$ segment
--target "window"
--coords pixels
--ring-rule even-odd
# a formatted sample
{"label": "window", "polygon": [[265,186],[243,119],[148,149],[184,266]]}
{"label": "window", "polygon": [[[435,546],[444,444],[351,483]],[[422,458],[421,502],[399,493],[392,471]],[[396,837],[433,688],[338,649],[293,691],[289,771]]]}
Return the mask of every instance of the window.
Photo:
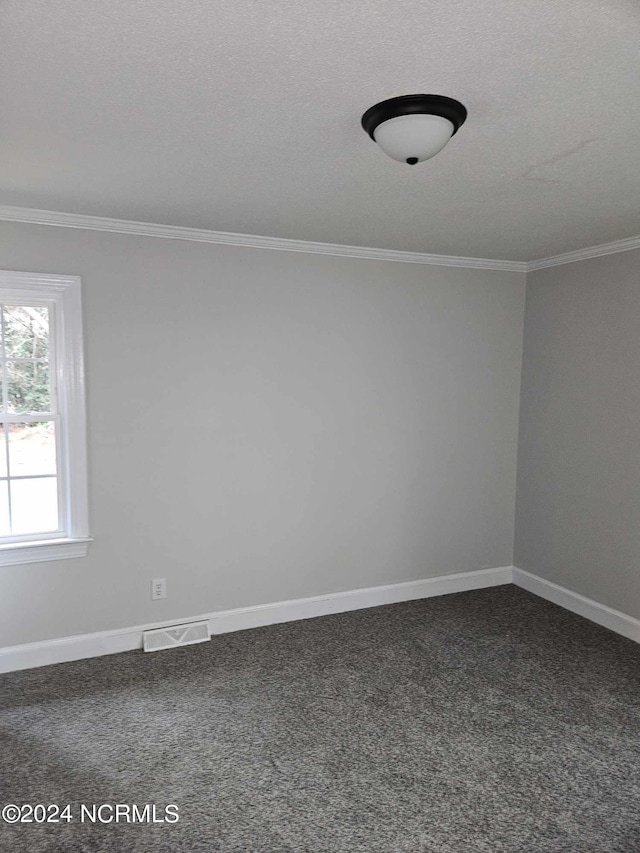
{"label": "window", "polygon": [[59,276],[0,271],[0,565],[83,556],[87,553],[88,533],[85,414],[80,285],[80,279],[72,276]]}

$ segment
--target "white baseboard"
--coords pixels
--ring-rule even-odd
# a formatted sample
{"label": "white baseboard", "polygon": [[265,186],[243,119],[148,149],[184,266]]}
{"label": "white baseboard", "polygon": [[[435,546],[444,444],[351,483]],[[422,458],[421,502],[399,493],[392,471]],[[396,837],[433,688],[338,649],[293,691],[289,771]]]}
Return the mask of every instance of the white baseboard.
{"label": "white baseboard", "polygon": [[522,588],[632,640],[640,644],[640,620],[588,598],[527,571],[513,567],[513,583]]}
{"label": "white baseboard", "polygon": [[426,579],[246,607],[154,623],[128,628],[67,637],[0,649],[0,673],[13,671],[134,650],[142,648],[142,632],[167,625],[177,625],[188,622],[208,620],[213,635],[384,605],[513,583],[518,586],[634,641],[640,643],[640,620],[597,602],[529,572],[515,567],[499,567],[489,569],[446,575]]}
{"label": "white baseboard", "polygon": [[273,624],[304,619],[453,593],[507,584],[512,582],[512,567],[500,567],[441,576],[420,580],[361,589],[263,605],[219,612],[211,615],[212,634],[224,633]]}
{"label": "white baseboard", "polygon": [[453,593],[512,583],[512,567],[498,567],[419,580],[247,607],[182,618],[117,630],[61,638],[0,649],[0,673],[25,669],[138,649],[142,648],[142,632],[167,625],[176,625],[186,622],[209,620],[212,635],[279,623],[310,618]]}

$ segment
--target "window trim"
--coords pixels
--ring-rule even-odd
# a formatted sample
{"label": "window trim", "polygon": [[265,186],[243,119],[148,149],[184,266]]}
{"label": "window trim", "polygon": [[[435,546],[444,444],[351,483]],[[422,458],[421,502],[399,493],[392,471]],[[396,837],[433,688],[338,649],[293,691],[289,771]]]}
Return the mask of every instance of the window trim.
{"label": "window trim", "polygon": [[46,534],[24,541],[0,542],[0,566],[86,556],[90,540],[88,521],[88,486],[85,390],[82,325],[81,281],[79,276],[32,273],[0,270],[0,300],[43,300],[55,305],[55,320],[54,327],[56,362],[56,380],[60,418],[60,457],[62,464],[58,475],[64,484],[63,509],[66,536],[62,538],[47,538]]}

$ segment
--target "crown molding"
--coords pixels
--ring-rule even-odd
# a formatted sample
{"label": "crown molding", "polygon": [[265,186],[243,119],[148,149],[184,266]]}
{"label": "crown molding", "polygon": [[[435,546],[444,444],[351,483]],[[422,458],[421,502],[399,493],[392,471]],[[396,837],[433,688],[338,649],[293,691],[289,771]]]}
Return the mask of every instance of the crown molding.
{"label": "crown molding", "polygon": [[132,235],[165,238],[225,245],[376,260],[477,269],[498,270],[516,272],[527,272],[526,262],[494,259],[462,257],[363,247],[206,230],[85,215],[0,205],[0,220],[30,224],[54,226]]}
{"label": "crown molding", "polygon": [[136,236],[146,236],[243,247],[397,262],[465,268],[529,273],[541,269],[640,248],[640,235],[527,262],[485,258],[441,255],[361,246],[354,246],[199,229],[45,210],[0,205],[0,221],[100,231]]}
{"label": "crown molding", "polygon": [[549,257],[531,261],[526,264],[527,273],[545,268],[627,251],[640,248],[640,235],[593,246]]}

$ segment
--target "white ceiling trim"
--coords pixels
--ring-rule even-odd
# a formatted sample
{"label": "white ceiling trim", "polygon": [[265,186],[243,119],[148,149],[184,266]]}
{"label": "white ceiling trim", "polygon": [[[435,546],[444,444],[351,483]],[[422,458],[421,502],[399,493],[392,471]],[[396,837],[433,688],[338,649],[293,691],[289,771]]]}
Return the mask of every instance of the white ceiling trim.
{"label": "white ceiling trim", "polygon": [[527,263],[527,272],[531,272],[537,270],[545,268],[579,261],[597,257],[631,250],[640,248],[640,235],[602,244],[601,244],[549,257],[531,261]]}
{"label": "white ceiling trim", "polygon": [[353,246],[207,230],[53,211],[0,205],[0,221],[4,221],[102,231],[138,236],[147,236],[226,245],[377,260],[478,269],[500,270],[526,273],[545,268],[640,248],[640,235],[593,246],[527,262],[496,259],[441,255],[368,247]]}
{"label": "white ceiling trim", "polygon": [[0,205],[0,220],[23,223],[93,230],[124,234],[157,237],[226,245],[367,259],[442,266],[522,272],[527,272],[527,263],[519,261],[452,256],[343,245],[215,231],[91,216],[85,215]]}

